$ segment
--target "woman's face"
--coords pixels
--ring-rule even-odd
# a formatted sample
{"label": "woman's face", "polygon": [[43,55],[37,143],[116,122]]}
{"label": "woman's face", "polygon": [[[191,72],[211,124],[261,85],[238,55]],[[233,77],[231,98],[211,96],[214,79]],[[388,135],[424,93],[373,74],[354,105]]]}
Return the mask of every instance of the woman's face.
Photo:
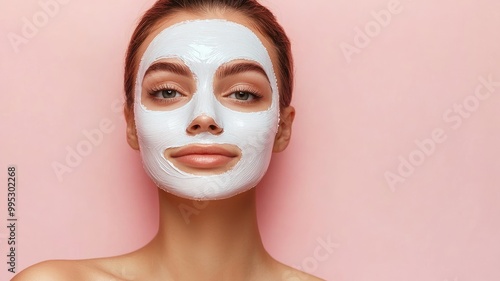
{"label": "woman's face", "polygon": [[159,187],[178,196],[193,199],[223,199],[237,194],[256,186],[267,169],[277,137],[280,111],[279,106],[278,82],[275,74],[276,55],[268,40],[252,27],[245,17],[238,14],[225,12],[223,16],[215,14],[202,16],[186,13],[178,13],[161,23],[142,45],[139,51],[140,62],[137,74],[134,101],[135,129],[145,169]]}

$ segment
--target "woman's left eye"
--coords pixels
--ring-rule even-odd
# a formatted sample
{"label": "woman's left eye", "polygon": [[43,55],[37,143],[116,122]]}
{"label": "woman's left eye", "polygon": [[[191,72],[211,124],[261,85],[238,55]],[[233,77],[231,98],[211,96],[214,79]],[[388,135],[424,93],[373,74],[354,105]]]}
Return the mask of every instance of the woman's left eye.
{"label": "woman's left eye", "polygon": [[250,92],[244,91],[236,91],[229,95],[228,97],[233,98],[239,100],[245,101],[249,101],[254,100],[260,98],[257,95]]}
{"label": "woman's left eye", "polygon": [[181,95],[177,90],[169,89],[165,89],[163,90],[157,91],[155,94],[156,97],[168,99],[169,98],[173,98],[177,97]]}

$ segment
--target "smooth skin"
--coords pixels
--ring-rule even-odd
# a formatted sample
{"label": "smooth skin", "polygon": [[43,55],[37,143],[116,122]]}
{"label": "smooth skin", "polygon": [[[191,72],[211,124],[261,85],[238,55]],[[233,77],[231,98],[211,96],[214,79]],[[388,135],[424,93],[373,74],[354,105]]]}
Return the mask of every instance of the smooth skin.
{"label": "smooth skin", "polygon": [[[281,263],[270,256],[264,248],[258,228],[256,210],[256,192],[254,187],[248,191],[224,200],[197,202],[177,197],[159,189],[160,213],[159,231],[152,241],[139,250],[120,256],[105,258],[69,261],[57,260],[43,262],[30,267],[14,277],[13,281],[127,281],[131,280],[160,281],[174,280],[189,281],[211,280],[216,281],[260,281],[264,280],[307,281],[323,280],[299,271]],[[270,53],[272,60],[276,66],[277,57],[272,45],[251,23],[245,16],[233,11],[220,10],[201,14],[180,12],[162,22],[146,40],[139,51],[140,58],[153,38],[163,29],[181,21],[197,19],[224,19],[245,25],[257,35]],[[280,124],[274,143],[273,152],[281,152],[289,145],[295,113],[293,106],[281,108]],[[133,111],[126,108],[125,113],[127,124],[127,141],[133,149],[139,150]],[[215,123],[213,118],[196,118],[193,122],[200,126],[201,132],[210,130],[210,126]],[[194,206],[200,205],[200,212],[189,217],[189,221],[179,210],[179,206]]]}

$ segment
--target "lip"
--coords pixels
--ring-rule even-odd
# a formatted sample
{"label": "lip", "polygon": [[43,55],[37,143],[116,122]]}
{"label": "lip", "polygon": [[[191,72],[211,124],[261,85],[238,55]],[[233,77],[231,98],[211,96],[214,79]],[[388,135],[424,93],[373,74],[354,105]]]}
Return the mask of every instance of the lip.
{"label": "lip", "polygon": [[190,145],[185,147],[173,149],[169,156],[174,165],[183,170],[190,172],[195,172],[198,170],[211,170],[216,173],[220,172],[224,172],[231,168],[239,159],[239,154],[237,149],[227,145]]}
{"label": "lip", "polygon": [[217,155],[229,157],[236,157],[239,155],[238,154],[225,148],[218,146],[211,145],[207,146],[197,145],[193,145],[185,147],[178,149],[177,149],[171,153],[171,157],[176,158],[191,155]]}

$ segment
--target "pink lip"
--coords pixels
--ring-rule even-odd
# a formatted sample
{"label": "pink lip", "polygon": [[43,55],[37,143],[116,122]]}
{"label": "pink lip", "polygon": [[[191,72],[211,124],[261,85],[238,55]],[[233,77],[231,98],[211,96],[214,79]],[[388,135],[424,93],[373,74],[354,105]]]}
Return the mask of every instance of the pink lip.
{"label": "pink lip", "polygon": [[223,167],[233,161],[238,155],[231,151],[221,147],[212,145],[208,146],[193,145],[186,147],[174,151],[170,154],[174,161],[178,161],[182,164],[192,168],[206,169]]}
{"label": "pink lip", "polygon": [[235,157],[238,155],[237,154],[230,151],[221,147],[215,146],[206,146],[192,145],[194,146],[189,146],[185,147],[173,152],[170,156],[174,158],[190,155],[217,155],[231,157]]}

